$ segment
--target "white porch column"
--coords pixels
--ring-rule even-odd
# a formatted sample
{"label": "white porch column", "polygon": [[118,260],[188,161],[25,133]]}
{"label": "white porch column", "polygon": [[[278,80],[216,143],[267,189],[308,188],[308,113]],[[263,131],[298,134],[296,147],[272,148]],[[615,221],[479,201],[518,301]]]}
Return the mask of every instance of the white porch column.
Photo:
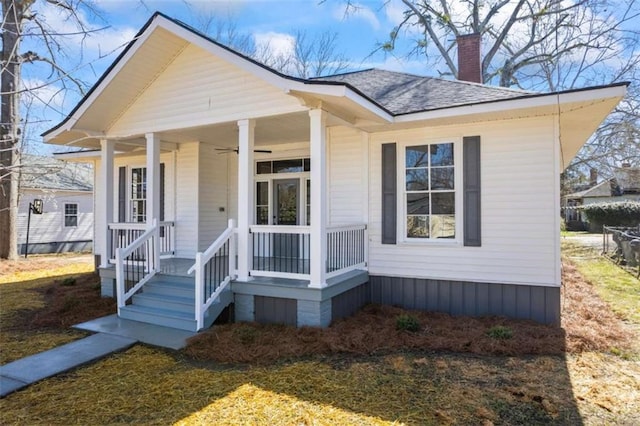
{"label": "white porch column", "polygon": [[238,161],[238,275],[238,280],[243,281],[249,280],[249,272],[252,266],[253,249],[249,231],[249,227],[253,221],[254,199],[253,171],[254,153],[254,140],[255,120],[249,119],[244,119],[237,122],[239,130]]}
{"label": "white porch column", "polygon": [[95,205],[97,219],[94,231],[96,234],[101,236],[98,252],[100,256],[100,267],[108,267],[109,263],[111,242],[111,234],[108,228],[109,223],[113,222],[114,196],[114,186],[113,182],[114,174],[114,152],[115,140],[100,139],[101,150],[100,173],[99,183]]}
{"label": "white porch column", "polygon": [[321,288],[326,286],[326,248],[327,202],[326,143],[326,112],[320,109],[313,109],[309,111],[310,121],[310,146],[311,168],[310,175],[311,193],[310,202],[312,214],[310,224],[310,273],[311,277],[309,287]]}
{"label": "white porch column", "polygon": [[[153,133],[145,133],[146,141],[146,171],[147,175],[146,186],[146,218],[147,228],[152,228],[154,221],[159,225],[160,218],[160,140],[158,135]],[[154,244],[154,264],[156,268],[159,267],[160,248],[159,245],[159,226],[156,229],[156,244]]]}

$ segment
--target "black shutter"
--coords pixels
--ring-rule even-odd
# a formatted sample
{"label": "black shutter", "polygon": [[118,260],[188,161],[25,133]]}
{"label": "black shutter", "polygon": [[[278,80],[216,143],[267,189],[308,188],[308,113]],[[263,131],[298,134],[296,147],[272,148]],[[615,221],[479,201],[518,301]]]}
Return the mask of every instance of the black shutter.
{"label": "black shutter", "polygon": [[160,170],[159,174],[160,182],[160,206],[159,217],[160,221],[164,221],[165,217],[165,164],[160,162]]}
{"label": "black shutter", "polygon": [[126,222],[126,192],[126,167],[119,167],[118,182],[118,222],[121,223]]}
{"label": "black shutter", "polygon": [[480,136],[463,137],[463,209],[464,231],[464,246],[481,246],[481,161]]}
{"label": "black shutter", "polygon": [[397,170],[396,160],[397,156],[395,143],[387,143],[382,145],[382,244],[396,244],[397,214]]}

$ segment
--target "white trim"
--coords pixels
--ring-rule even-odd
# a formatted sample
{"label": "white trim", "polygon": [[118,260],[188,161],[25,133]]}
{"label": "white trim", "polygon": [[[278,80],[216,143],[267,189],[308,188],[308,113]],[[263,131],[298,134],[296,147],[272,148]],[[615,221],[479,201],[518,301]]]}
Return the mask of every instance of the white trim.
{"label": "white trim", "polygon": [[[281,272],[269,271],[254,270],[250,270],[250,275],[252,276],[271,277],[276,278],[295,279],[304,280],[308,281],[310,278],[310,274],[302,274]],[[241,282],[242,280],[237,279]]]}
{"label": "white trim", "polygon": [[327,256],[326,243],[327,239],[326,230],[327,220],[326,205],[328,188],[326,179],[327,173],[327,129],[326,125],[327,113],[321,109],[313,109],[309,111],[310,123],[311,185],[311,208],[313,212],[311,216],[310,255],[310,282],[309,287],[316,288],[322,288],[327,286],[326,279],[326,260]]}
{"label": "white trim", "polygon": [[405,123],[419,121],[431,120],[454,117],[462,117],[467,115],[482,114],[510,111],[518,109],[524,109],[540,107],[552,107],[557,105],[558,103],[563,104],[575,102],[586,102],[606,98],[610,98],[623,97],[626,92],[626,86],[617,86],[559,94],[553,93],[546,95],[538,96],[534,96],[522,99],[514,99],[460,106],[396,116],[393,121],[395,123]]}
{"label": "white trim", "polygon": [[255,120],[245,119],[237,122],[239,132],[238,137],[238,206],[237,214],[238,216],[238,239],[237,243],[238,251],[238,279],[242,281],[247,281],[252,268],[253,252],[253,246],[249,231],[249,227],[254,223],[254,210],[255,206],[254,199],[254,171],[255,163],[253,158],[255,141]]}

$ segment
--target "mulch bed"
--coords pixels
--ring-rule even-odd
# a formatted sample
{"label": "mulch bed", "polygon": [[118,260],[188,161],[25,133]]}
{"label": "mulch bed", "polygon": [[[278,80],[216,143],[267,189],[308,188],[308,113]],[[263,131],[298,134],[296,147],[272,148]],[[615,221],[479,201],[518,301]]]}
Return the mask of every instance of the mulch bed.
{"label": "mulch bed", "polygon": [[112,298],[103,298],[100,294],[100,281],[98,275],[94,273],[89,273],[54,280],[52,284],[35,289],[44,296],[44,307],[36,310],[24,310],[17,312],[12,321],[10,328],[14,330],[33,330],[47,328],[66,328],[72,325],[111,314],[116,313],[116,301]]}
{"label": "mulch bed", "polygon": [[[563,274],[563,300],[562,327],[548,326],[528,321],[514,320],[498,317],[455,317],[441,313],[410,312],[397,307],[369,305],[352,317],[338,321],[326,329],[245,323],[230,324],[217,326],[191,339],[184,353],[197,360],[211,360],[223,363],[266,363],[278,360],[316,355],[345,354],[367,355],[397,350],[449,351],[485,355],[527,355],[575,353],[586,351],[608,351],[612,349],[629,349],[633,336],[611,310],[597,295],[592,286],[587,283],[571,264],[565,263]],[[420,327],[416,333],[397,329],[396,322],[399,315],[410,315],[419,321]],[[497,326],[507,327],[513,335],[509,338],[490,337],[489,331]]]}

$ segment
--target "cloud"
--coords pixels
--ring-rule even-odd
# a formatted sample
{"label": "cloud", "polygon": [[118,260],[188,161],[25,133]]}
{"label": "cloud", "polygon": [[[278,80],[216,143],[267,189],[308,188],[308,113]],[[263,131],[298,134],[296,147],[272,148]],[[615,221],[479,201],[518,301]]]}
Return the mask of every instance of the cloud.
{"label": "cloud", "polygon": [[333,14],[334,18],[338,20],[355,19],[363,20],[371,26],[375,30],[379,30],[381,25],[375,13],[371,9],[364,5],[359,3],[352,3],[351,5],[343,4],[335,8]]}
{"label": "cloud", "polygon": [[294,54],[296,41],[294,36],[286,33],[270,32],[266,32],[264,33],[255,33],[253,34],[256,51],[262,54],[269,55],[273,58],[289,58]]}

